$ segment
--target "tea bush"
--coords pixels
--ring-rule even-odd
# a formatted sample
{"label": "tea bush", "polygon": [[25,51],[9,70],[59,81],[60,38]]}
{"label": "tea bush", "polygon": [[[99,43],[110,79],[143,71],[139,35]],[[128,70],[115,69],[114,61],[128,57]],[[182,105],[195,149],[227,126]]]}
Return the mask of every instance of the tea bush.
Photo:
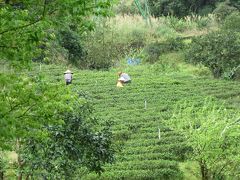
{"label": "tea bush", "polygon": [[[239,109],[240,104],[239,90],[240,86],[239,82],[218,80],[207,77],[192,76],[191,72],[187,73],[180,71],[176,72],[173,67],[165,67],[145,64],[147,65],[142,65],[127,67],[121,70],[128,72],[132,78],[133,82],[120,89],[116,87],[116,82],[118,69],[112,69],[109,71],[95,71],[71,69],[74,73],[74,81],[70,88],[83,92],[88,91],[82,96],[90,96],[94,111],[94,117],[101,119],[108,119],[113,121],[112,131],[115,143],[119,150],[115,155],[116,160],[114,164],[105,165],[105,171],[100,177],[96,174],[87,174],[81,179],[103,179],[182,179],[182,173],[179,167],[179,163],[183,161],[189,151],[189,147],[186,144],[185,136],[176,131],[172,131],[167,123],[172,117],[176,106],[183,104],[186,100],[186,105],[195,104],[194,112],[203,106],[206,96],[215,96],[220,101],[225,100],[227,110],[234,107]],[[55,66],[51,66],[42,65],[42,71],[49,76],[49,80],[53,83],[62,78],[62,74],[60,74],[64,69]],[[173,60],[177,63],[184,57],[180,58],[180,52],[174,52],[167,55],[160,56],[160,61],[167,60]],[[193,174],[200,172],[199,166],[195,166],[196,171],[192,171]],[[159,140],[158,128],[161,128],[161,137]],[[189,117],[184,114],[180,117]],[[181,121],[177,118],[178,125]],[[144,102],[146,99],[146,109]],[[186,70],[186,67],[181,68]]]}

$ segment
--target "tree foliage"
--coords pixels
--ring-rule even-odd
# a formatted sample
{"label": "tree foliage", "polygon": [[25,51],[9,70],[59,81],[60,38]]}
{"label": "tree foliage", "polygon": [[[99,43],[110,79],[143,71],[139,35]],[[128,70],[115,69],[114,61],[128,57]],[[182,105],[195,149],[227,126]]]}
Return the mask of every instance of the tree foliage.
{"label": "tree foliage", "polygon": [[196,13],[201,9],[206,6],[213,6],[216,1],[217,3],[217,0],[210,1],[202,0],[198,1],[200,0],[166,0],[149,0],[149,2],[152,12],[153,15],[158,17],[164,15],[164,16],[171,15],[177,16],[180,17],[185,16],[192,13]]}
{"label": "tree foliage", "polygon": [[64,29],[69,23],[76,24],[79,29],[84,32],[90,28],[92,28],[90,15],[94,15],[98,16],[101,15],[105,16],[108,15],[111,4],[111,0],[99,0],[101,1],[89,0],[78,1],[70,0],[40,0],[24,1],[20,0],[16,1],[8,0],[0,2],[0,50],[1,48],[0,55],[1,59],[24,63],[29,63],[33,57],[37,57],[40,53],[39,46],[41,45],[44,38],[49,38],[49,31],[59,29]]}
{"label": "tree foliage", "polygon": [[4,150],[16,151],[18,155],[18,167],[19,177],[27,176],[38,177],[45,177],[56,178],[65,177],[66,179],[78,174],[78,169],[85,167],[89,170],[101,173],[103,170],[102,166],[106,163],[113,161],[112,137],[109,124],[98,124],[98,120],[92,115],[92,109],[90,103],[82,96],[67,87],[62,87],[62,84],[50,84],[43,76],[35,75],[29,77],[22,73],[21,76],[1,74],[0,82],[1,88],[0,97],[1,101],[0,124],[1,129],[0,134],[0,148]]}
{"label": "tree foliage", "polygon": [[231,1],[226,1],[219,3],[216,8],[213,12],[218,18],[219,22],[220,21],[224,20],[227,16],[234,12],[236,12],[240,10],[240,9],[237,5],[237,2]]}
{"label": "tree foliage", "polygon": [[67,100],[72,101],[76,100],[76,96],[70,96],[70,91],[66,91],[58,85],[51,85],[47,83],[43,80],[41,76],[28,77],[21,74],[1,74],[0,79],[1,92],[0,94],[1,104],[0,121],[2,129],[1,130],[1,148],[7,147],[8,143],[17,140],[14,138],[25,138],[33,134],[37,136],[44,134],[40,128],[45,124],[54,125],[60,122],[56,116],[69,109],[72,106],[64,106]]}
{"label": "tree foliage", "polygon": [[82,67],[81,66],[86,55],[86,52],[83,46],[81,41],[79,40],[81,39],[79,35],[75,32],[70,30],[64,30],[66,31],[61,31],[59,37],[60,35],[60,40],[59,40],[62,47],[64,47],[68,52],[68,59],[70,62],[71,63],[78,66],[78,67]]}
{"label": "tree foliage", "polygon": [[236,13],[238,12],[234,13],[233,13],[226,17],[224,22],[223,23],[221,28],[224,30],[237,32],[240,33],[240,12]]}
{"label": "tree foliage", "polygon": [[220,106],[212,99],[206,99],[205,103],[200,106],[194,103],[188,104],[188,102],[183,103],[177,107],[174,113],[172,118],[167,122],[173,129],[178,131],[182,133],[187,140],[187,144],[193,149],[189,154],[189,158],[199,163],[199,169],[201,173],[203,180],[213,179],[217,179],[238,178],[240,175],[239,166],[240,154],[238,150],[240,148],[237,140],[240,134],[239,129],[240,116],[239,111],[227,110]]}
{"label": "tree foliage", "polygon": [[[111,134],[108,128],[100,129],[91,122],[96,119],[92,118],[90,108],[87,104],[85,99],[81,97],[70,88],[58,83],[52,84],[40,74],[32,72],[28,74],[22,70],[17,69],[10,67],[13,65],[19,66],[21,64],[28,65],[33,60],[41,56],[51,40],[54,40],[56,32],[63,31],[71,27],[81,33],[93,29],[92,16],[108,16],[111,0],[90,1],[58,0],[34,0],[30,1],[20,0],[6,0],[0,2],[0,59],[10,72],[10,69],[15,70],[14,74],[5,72],[0,74],[0,85],[1,89],[0,94],[1,107],[0,118],[0,149],[15,151],[18,153],[18,164],[19,180],[25,174],[27,178],[35,175],[39,173],[47,177],[71,177],[73,171],[83,167],[100,173],[103,170],[101,165],[112,161]],[[71,43],[69,50],[71,55],[76,48]],[[2,175],[3,169],[0,169]]]}
{"label": "tree foliage", "polygon": [[[179,17],[181,17],[194,13],[200,13],[200,14],[212,12],[218,5],[223,0],[149,0],[149,4],[151,9],[152,16],[153,15],[157,17],[164,15],[164,16],[171,15]],[[236,0],[229,0],[228,2],[227,0],[228,7],[231,9],[238,9],[239,11],[239,2]],[[224,11],[225,10],[221,8],[223,6],[222,5],[218,6]],[[225,2],[221,4],[226,4]]]}
{"label": "tree foliage", "polygon": [[240,58],[239,60],[240,53],[239,42],[240,40],[239,33],[232,31],[216,31],[203,36],[194,38],[191,44],[191,46],[187,54],[187,61],[196,64],[202,64],[209,68],[213,72],[214,77],[219,78],[225,73],[229,74],[231,79],[232,77],[233,79],[235,70],[240,64]]}
{"label": "tree foliage", "polygon": [[103,165],[113,161],[113,154],[112,141],[111,139],[112,135],[109,129],[110,128],[109,124],[104,125],[101,129],[97,128],[98,122],[96,118],[91,117],[91,109],[88,102],[83,103],[74,106],[76,110],[72,113],[66,112],[62,115],[64,123],[56,126],[50,126],[48,125],[44,127],[48,133],[48,137],[43,140],[40,140],[33,136],[28,137],[23,143],[24,145],[22,149],[23,159],[25,164],[22,170],[26,174],[31,174],[32,177],[37,177],[41,176],[55,179],[58,178],[62,178],[67,179],[75,177],[80,177],[87,168],[90,171],[94,171],[100,174],[103,170]]}

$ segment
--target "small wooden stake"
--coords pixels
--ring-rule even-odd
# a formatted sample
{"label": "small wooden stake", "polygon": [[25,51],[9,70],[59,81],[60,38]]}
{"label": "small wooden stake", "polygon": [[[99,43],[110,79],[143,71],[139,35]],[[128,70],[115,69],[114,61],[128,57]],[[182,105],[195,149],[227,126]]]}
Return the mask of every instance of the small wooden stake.
{"label": "small wooden stake", "polygon": [[144,109],[147,109],[147,101],[145,99],[144,105]]}
{"label": "small wooden stake", "polygon": [[159,127],[158,129],[158,135],[159,141],[161,138],[161,132]]}

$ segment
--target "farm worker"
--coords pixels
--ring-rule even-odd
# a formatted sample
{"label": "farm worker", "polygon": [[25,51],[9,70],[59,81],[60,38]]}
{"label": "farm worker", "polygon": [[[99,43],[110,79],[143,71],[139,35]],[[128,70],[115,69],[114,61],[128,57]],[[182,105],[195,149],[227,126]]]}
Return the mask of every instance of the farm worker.
{"label": "farm worker", "polygon": [[73,73],[69,70],[68,70],[64,72],[64,78],[66,82],[66,85],[68,85],[72,83],[73,76],[72,75]]}
{"label": "farm worker", "polygon": [[118,81],[121,81],[123,83],[130,83],[131,82],[131,78],[130,77],[127,73],[119,72],[118,73],[119,78]]}
{"label": "farm worker", "polygon": [[119,78],[117,83],[117,87],[123,87],[123,84],[126,83],[130,83],[131,82],[131,78],[130,77],[127,73],[119,72],[118,73]]}

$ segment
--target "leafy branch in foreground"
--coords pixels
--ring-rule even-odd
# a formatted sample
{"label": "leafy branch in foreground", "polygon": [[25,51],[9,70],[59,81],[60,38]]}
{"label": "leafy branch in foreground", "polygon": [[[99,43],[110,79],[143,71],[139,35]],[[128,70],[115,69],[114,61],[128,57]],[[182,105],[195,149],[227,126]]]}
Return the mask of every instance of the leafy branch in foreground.
{"label": "leafy branch in foreground", "polygon": [[57,84],[48,83],[44,77],[40,75],[32,77],[24,76],[20,77],[12,74],[5,75],[1,73],[0,84],[1,88],[0,95],[1,104],[0,121],[0,148],[4,151],[8,150],[15,151],[18,155],[17,161],[18,177],[20,180],[24,177],[36,177],[63,178],[67,179],[74,176],[82,176],[78,170],[84,169],[84,171],[94,171],[100,174],[103,170],[102,166],[106,163],[113,162],[113,157],[112,136],[109,125],[99,124],[96,118],[92,116],[92,111],[90,103],[76,92],[74,92],[68,87]]}
{"label": "leafy branch in foreground", "polygon": [[184,105],[178,106],[168,124],[174,129],[181,132],[185,136],[187,140],[188,145],[192,148],[192,152],[189,153],[189,157],[193,160],[198,162],[202,177],[203,180],[212,179],[221,179],[227,177],[240,177],[239,164],[240,154],[238,150],[240,148],[238,140],[236,140],[240,138],[239,123],[240,112],[232,110],[227,110],[222,107],[216,105],[216,101],[207,99],[202,107],[198,107],[193,103],[189,105],[186,101]]}
{"label": "leafy branch in foreground", "polygon": [[67,28],[70,22],[76,26],[79,30],[79,32],[86,31],[93,28],[89,26],[91,20],[90,16],[106,16],[110,13],[109,9],[111,5],[111,0],[99,0],[101,1],[89,0],[78,1],[70,0],[55,0],[51,1],[43,0],[34,0],[30,1],[17,1],[19,2],[11,1],[0,3],[0,16],[1,20],[0,25],[0,60],[14,61],[18,63],[29,63],[33,57],[39,56],[40,52],[39,47],[43,43],[44,39],[48,37],[49,31],[57,30]]}

